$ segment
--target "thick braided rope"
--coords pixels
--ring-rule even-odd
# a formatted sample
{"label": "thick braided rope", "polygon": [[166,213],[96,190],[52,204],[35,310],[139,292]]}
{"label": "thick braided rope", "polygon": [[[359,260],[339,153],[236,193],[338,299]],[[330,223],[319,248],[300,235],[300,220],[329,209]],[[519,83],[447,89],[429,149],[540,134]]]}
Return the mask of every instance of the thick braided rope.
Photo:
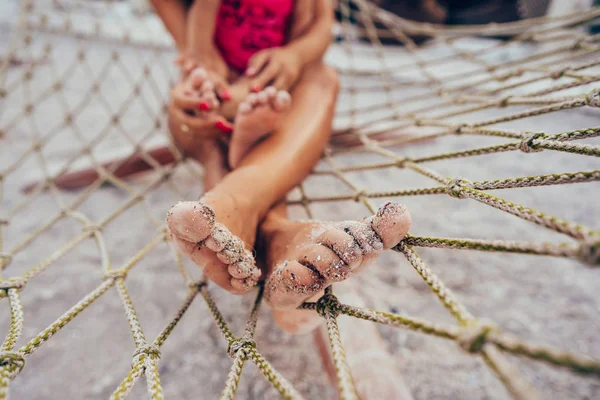
{"label": "thick braided rope", "polygon": [[[361,146],[336,149],[329,153],[329,158],[347,151],[368,151],[390,158],[390,162],[373,165],[341,167],[332,162],[333,175],[353,191],[350,196],[309,197],[303,189],[301,203],[311,217],[310,205],[314,202],[352,200],[371,208],[368,198],[411,195],[445,194],[464,199],[470,198],[575,238],[579,241],[578,245],[468,239],[408,237],[397,247],[464,328],[445,327],[418,319],[341,305],[330,293],[314,305],[306,304],[304,308],[315,309],[326,318],[343,398],[355,397],[351,373],[347,367],[335,317],[340,313],[457,340],[468,351],[480,354],[516,398],[535,396],[529,385],[520,380],[513,367],[502,359],[496,348],[598,376],[600,363],[595,359],[521,341],[499,333],[485,324],[473,325],[476,320],[460,303],[411,247],[418,246],[517,252],[578,258],[592,267],[600,263],[600,240],[597,232],[482,192],[491,190],[596,181],[599,171],[586,171],[479,182],[448,178],[421,164],[433,161],[519,150],[528,153],[550,150],[597,157],[600,153],[597,146],[563,142],[599,136],[599,127],[551,135],[541,132],[509,132],[489,125],[578,108],[600,106],[598,89],[573,98],[544,97],[558,91],[598,82],[599,76],[586,75],[586,69],[597,65],[596,61],[577,62],[577,58],[599,52],[595,41],[566,31],[561,37],[573,42],[517,60],[493,66],[483,59],[485,55],[523,40],[544,43],[553,40],[543,37],[543,33],[556,28],[543,18],[533,24],[528,21],[501,26],[447,29],[416,24],[400,19],[361,0],[357,1],[360,25],[358,33],[369,39],[381,69],[377,74],[377,82],[370,88],[352,88],[354,95],[366,90],[385,91],[385,105],[393,112],[390,116],[359,123],[357,117],[377,110],[380,106],[359,107],[353,96],[351,100],[351,134],[360,139]],[[162,398],[157,363],[162,345],[200,290],[228,345],[234,361],[225,387],[226,398],[234,398],[245,358],[251,359],[284,398],[300,398],[299,394],[259,353],[252,338],[260,296],[249,320],[250,328],[239,339],[233,336],[202,281],[192,283],[177,260],[190,293],[178,311],[152,344],[147,343],[125,283],[127,273],[165,239],[164,230],[121,267],[113,270],[101,230],[136,205],[144,207],[150,220],[159,228],[162,224],[152,214],[145,197],[162,186],[178,193],[168,179],[179,164],[163,168],[145,150],[143,142],[161,128],[161,120],[139,141],[133,138],[121,124],[128,105],[111,112],[108,126],[90,141],[75,123],[75,117],[95,96],[108,110],[110,102],[99,89],[101,82],[108,77],[111,66],[119,67],[132,87],[129,99],[139,98],[148,115],[155,113],[140,94],[145,81],[156,86],[147,63],[140,77],[134,77],[124,66],[118,51],[114,51],[92,83],[90,92],[73,108],[66,108],[64,123],[47,133],[33,126],[31,146],[12,163],[0,171],[0,201],[3,197],[4,178],[15,173],[28,158],[37,158],[45,178],[32,192],[0,215],[0,265],[4,270],[22,252],[59,222],[71,218],[83,224],[82,232],[22,275],[0,280],[0,295],[8,298],[11,314],[10,328],[0,355],[0,398],[7,398],[10,381],[24,368],[26,358],[113,286],[117,286],[136,347],[131,371],[113,394],[114,398],[124,398],[139,378],[145,374],[150,398]],[[64,83],[80,64],[88,69],[85,41],[94,40],[94,35],[77,33],[69,16],[62,25],[48,26],[48,17],[42,10],[39,19],[26,21],[25,16],[35,16],[39,5],[27,0],[22,3],[21,22],[6,57],[0,59],[0,100],[6,99],[20,84],[27,93],[23,111],[0,126],[0,137],[13,130],[21,119],[32,118],[41,102],[49,98],[63,98]],[[23,329],[23,315],[19,295],[29,282],[89,238],[96,240],[104,271],[104,282],[18,351],[12,350]],[[25,238],[8,249],[4,248],[3,233],[16,215],[45,190],[57,193],[57,178],[82,156],[88,157],[100,178],[68,204],[55,195],[60,211],[43,222]],[[398,156],[385,147],[407,140],[372,141],[377,132],[369,126],[380,122],[393,122],[391,130],[412,127],[436,127],[445,130],[422,138],[435,138],[446,135],[484,135],[511,138],[519,142],[409,159]],[[54,70],[57,81],[49,88],[39,91],[32,90],[32,77],[44,59],[34,60],[27,66],[21,79],[5,84],[8,65],[18,55],[33,55],[31,32],[49,32],[78,36],[77,56],[60,75]],[[104,167],[91,152],[109,133],[114,128],[141,153],[141,157],[156,171],[156,178],[140,191],[114,174],[120,164]],[[356,187],[344,173],[380,168],[406,168],[439,182],[441,187],[374,192]],[[394,93],[404,87],[391,72],[403,69],[386,64],[379,37],[394,37],[406,45],[431,92],[394,101]],[[74,211],[107,182],[126,192],[130,198],[96,225]],[[82,143],[81,151],[69,159],[57,173],[50,174],[43,150],[60,131],[69,128]],[[502,29],[519,34],[515,38],[485,49],[471,52],[458,49],[449,38],[470,34],[497,35]],[[419,58],[418,49],[408,34],[416,32],[436,36],[456,53],[425,62]],[[473,82],[461,83],[469,72],[457,72],[440,82],[427,68],[454,60],[463,60],[480,66],[483,70]],[[451,124],[443,119],[491,108],[505,108],[514,105],[530,105],[536,108],[472,123]],[[501,93],[543,79],[572,79],[566,83],[558,82],[549,88],[517,95]],[[409,114],[401,113],[401,105],[430,96],[432,92],[446,98],[441,105],[429,105]],[[553,23],[566,26],[583,24],[600,15],[600,10],[557,18]],[[348,40],[354,12],[348,1],[339,1]],[[151,47],[155,52],[168,47],[145,42],[134,43],[132,32],[127,28],[120,39],[125,43]],[[543,58],[564,54],[573,57],[569,66],[557,68]],[[491,78],[505,85],[480,91],[479,86]],[[344,50],[352,58],[357,50],[344,41]],[[539,75],[517,82],[508,80],[531,73]],[[51,55],[52,44],[47,38],[43,56]],[[472,96],[453,95],[471,89],[479,89]],[[344,73],[360,77],[360,72],[348,68]],[[182,160],[179,152],[171,146],[177,160]],[[444,110],[457,105],[465,105],[457,110]],[[157,56],[157,65],[165,63]]]}

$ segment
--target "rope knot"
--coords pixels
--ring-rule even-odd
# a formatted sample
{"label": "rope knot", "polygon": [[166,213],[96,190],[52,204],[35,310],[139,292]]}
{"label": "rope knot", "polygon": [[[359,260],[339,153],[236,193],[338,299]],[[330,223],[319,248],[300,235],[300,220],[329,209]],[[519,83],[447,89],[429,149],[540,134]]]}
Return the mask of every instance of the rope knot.
{"label": "rope knot", "polygon": [[512,95],[506,95],[505,97],[501,98],[498,102],[498,106],[501,107],[507,107],[509,104],[510,99],[514,96]]}
{"label": "rope knot", "polygon": [[156,358],[160,358],[161,354],[160,355],[160,350],[157,346],[153,345],[147,345],[136,348],[134,352],[132,358],[132,368],[144,357]]}
{"label": "rope knot", "polygon": [[227,347],[227,353],[231,358],[235,358],[235,357],[239,351],[246,352],[250,348],[256,348],[256,341],[251,337],[244,335],[242,337],[230,340]]}
{"label": "rope knot", "polygon": [[586,104],[591,107],[600,107],[600,88],[595,88],[589,93],[585,95]]}
{"label": "rope knot", "polygon": [[563,77],[566,73],[571,71],[570,67],[564,67],[564,68],[551,72],[549,76],[553,79],[555,79],[555,80]]}
{"label": "rope knot", "polygon": [[363,196],[364,197],[366,194],[367,193],[363,190],[361,190],[354,195],[353,199],[355,202],[359,202]]}
{"label": "rope knot", "polygon": [[533,141],[539,138],[545,137],[545,134],[542,132],[527,132],[525,136],[520,143],[520,150],[526,153],[537,152],[543,151],[541,149],[536,149],[534,146]]}
{"label": "rope knot", "polygon": [[3,351],[5,352],[0,352],[0,366],[5,367],[14,366],[16,369],[10,373],[10,378],[12,379],[21,372],[25,365],[25,359],[23,353],[18,352]]}
{"label": "rope knot", "polygon": [[587,240],[581,243],[579,249],[579,256],[580,260],[586,264],[593,266],[600,266],[600,237],[596,237]]}
{"label": "rope knot", "polygon": [[202,280],[194,281],[190,282],[187,286],[191,289],[201,290],[203,287],[207,286],[207,281],[204,279],[200,279]]}
{"label": "rope knot", "polygon": [[451,196],[457,198],[461,199],[466,197],[465,189],[471,188],[471,183],[467,180],[458,178],[453,180],[446,186],[446,193]]}
{"label": "rope knot", "polygon": [[460,134],[462,133],[462,129],[468,126],[468,124],[466,123],[462,123],[457,125],[453,128],[453,133],[456,134]]}
{"label": "rope knot", "polygon": [[83,232],[94,233],[100,232],[102,228],[100,226],[93,224],[89,224],[87,225],[86,225],[82,228]]}
{"label": "rope knot", "polygon": [[341,312],[341,305],[336,296],[331,293],[326,293],[321,297],[320,297],[316,303],[316,312],[320,315],[325,318],[329,315],[333,315],[333,317],[337,317]]}
{"label": "rope knot", "polygon": [[104,278],[105,280],[122,278],[126,278],[127,274],[127,272],[122,270],[109,270],[111,271],[107,271],[104,275]]}
{"label": "rope knot", "polygon": [[19,278],[11,278],[7,280],[4,280],[0,281],[0,289],[2,290],[17,289],[21,289],[25,286],[26,282],[23,278],[17,277]]}
{"label": "rope knot", "polygon": [[406,163],[411,161],[411,159],[409,158],[401,158],[396,161],[396,167],[400,168],[404,168],[406,165]]}
{"label": "rope knot", "polygon": [[461,330],[457,340],[459,345],[466,351],[472,353],[479,353],[488,340],[488,336],[499,331],[500,330],[490,322],[482,320],[483,321],[476,321]]}

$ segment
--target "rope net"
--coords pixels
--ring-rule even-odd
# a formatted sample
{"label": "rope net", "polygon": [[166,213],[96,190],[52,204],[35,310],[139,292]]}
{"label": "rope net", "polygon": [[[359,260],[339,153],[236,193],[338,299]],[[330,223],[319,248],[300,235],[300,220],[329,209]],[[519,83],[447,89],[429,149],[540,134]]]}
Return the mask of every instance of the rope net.
{"label": "rope net", "polygon": [[[327,57],[339,70],[342,86],[333,139],[311,177],[290,195],[288,204],[313,219],[341,207],[354,219],[376,211],[378,201],[397,198],[408,205],[415,219],[413,232],[394,248],[396,269],[412,267],[454,319],[438,322],[398,312],[380,311],[344,304],[329,289],[319,301],[301,306],[319,313],[326,321],[341,399],[357,398],[336,318],[345,315],[455,341],[466,353],[481,357],[514,398],[538,398],[536,386],[518,371],[519,356],[597,379],[600,374],[600,361],[583,351],[567,350],[504,333],[499,326],[471,311],[438,275],[445,265],[433,268],[417,254],[431,248],[529,254],[547,258],[527,258],[527,267],[556,258],[572,259],[578,275],[600,264],[600,232],[594,224],[594,192],[573,191],[573,204],[585,210],[583,219],[573,211],[573,219],[555,216],[508,199],[517,189],[600,181],[597,159],[600,148],[588,139],[600,136],[600,127],[589,127],[598,119],[600,67],[598,35],[590,35],[588,28],[600,15],[600,9],[555,17],[486,26],[444,27],[406,21],[363,0],[339,0],[335,42]],[[0,259],[2,274],[0,293],[10,311],[8,332],[0,352],[0,398],[7,398],[12,381],[29,367],[25,361],[92,304],[110,292],[118,292],[135,345],[130,372],[114,385],[113,398],[124,398],[144,375],[149,396],[155,400],[163,397],[159,368],[160,349],[198,295],[204,300],[219,329],[233,362],[220,397],[234,398],[245,362],[251,360],[283,398],[302,398],[299,392],[261,353],[254,339],[262,295],[259,289],[244,330],[236,337],[213,298],[214,289],[166,245],[164,213],[174,201],[198,196],[184,181],[201,182],[201,170],[168,143],[164,114],[169,84],[174,83],[173,48],[156,17],[132,17],[127,3],[66,1],[60,0],[3,4],[7,17],[19,13],[18,21],[1,20],[3,32],[12,39],[3,45],[0,79],[2,103],[0,118]],[[65,266],[70,257],[94,257],[103,274],[93,289],[39,333],[26,328],[21,297],[38,277]],[[152,340],[144,333],[127,282],[128,274],[156,253],[172,255],[167,268],[178,268],[189,293],[170,319]],[[479,219],[479,224],[505,225],[514,232],[505,237],[495,230],[489,238],[467,239],[449,233],[447,238],[417,234],[421,217],[409,201],[428,195],[479,203],[513,216],[509,219]],[[114,154],[115,145],[123,156],[135,152],[153,171],[133,180],[120,179],[118,170],[126,161],[106,163],[106,154]],[[66,192],[56,184],[62,174],[91,166],[99,177],[81,191]],[[499,169],[516,175],[480,180],[478,167],[502,152],[515,155]],[[163,166],[151,148],[166,144],[173,162]],[[528,223],[538,227],[528,240],[514,240]],[[135,218],[145,220],[143,229],[119,235]],[[140,245],[134,254],[120,248],[124,239]],[[113,204],[102,193],[116,190],[118,201]],[[393,39],[403,46],[386,47],[381,42]],[[428,40],[416,45],[414,36],[427,36]],[[443,203],[434,203],[438,213],[448,207]],[[551,193],[567,193],[575,184]],[[564,171],[574,165],[584,170]],[[563,160],[577,158],[576,165]],[[529,170],[549,172],[521,174]]]}

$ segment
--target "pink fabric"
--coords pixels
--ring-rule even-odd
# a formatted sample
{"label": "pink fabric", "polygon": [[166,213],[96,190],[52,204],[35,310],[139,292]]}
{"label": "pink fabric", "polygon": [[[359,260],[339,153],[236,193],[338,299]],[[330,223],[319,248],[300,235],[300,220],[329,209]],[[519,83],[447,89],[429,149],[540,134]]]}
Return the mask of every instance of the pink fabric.
{"label": "pink fabric", "polygon": [[214,41],[228,65],[241,72],[246,69],[249,59],[260,50],[284,45],[287,40],[288,27],[293,8],[294,0],[222,0],[217,17]]}

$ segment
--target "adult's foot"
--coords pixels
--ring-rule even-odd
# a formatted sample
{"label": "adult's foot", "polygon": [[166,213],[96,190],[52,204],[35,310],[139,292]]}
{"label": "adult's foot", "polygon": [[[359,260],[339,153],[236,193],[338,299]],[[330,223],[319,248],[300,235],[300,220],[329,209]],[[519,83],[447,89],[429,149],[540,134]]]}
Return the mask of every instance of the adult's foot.
{"label": "adult's foot", "polygon": [[238,113],[234,122],[233,133],[230,144],[229,155],[229,165],[234,169],[254,144],[273,131],[280,119],[282,114],[290,108],[291,104],[291,95],[286,91],[278,90],[273,87],[269,87],[257,93],[252,93],[238,106]]}
{"label": "adult's foot", "polygon": [[388,202],[379,208],[375,215],[359,221],[349,221],[337,223],[303,222],[291,221],[278,216],[272,218],[268,217],[262,228],[267,247],[268,278],[265,287],[265,299],[276,310],[293,310],[307,299],[321,292],[330,284],[344,280],[373,263],[385,249],[389,249],[396,245],[408,232],[411,222],[410,214],[404,206],[396,203]]}
{"label": "adult's foot", "polygon": [[171,208],[167,216],[167,222],[169,230],[169,238],[182,253],[203,269],[206,276],[220,286],[229,291],[236,294],[243,294],[256,285],[261,275],[261,271],[257,266],[251,250],[254,245],[257,224],[259,217],[240,201],[231,197],[220,195],[218,197],[209,192],[199,201],[180,202]]}

